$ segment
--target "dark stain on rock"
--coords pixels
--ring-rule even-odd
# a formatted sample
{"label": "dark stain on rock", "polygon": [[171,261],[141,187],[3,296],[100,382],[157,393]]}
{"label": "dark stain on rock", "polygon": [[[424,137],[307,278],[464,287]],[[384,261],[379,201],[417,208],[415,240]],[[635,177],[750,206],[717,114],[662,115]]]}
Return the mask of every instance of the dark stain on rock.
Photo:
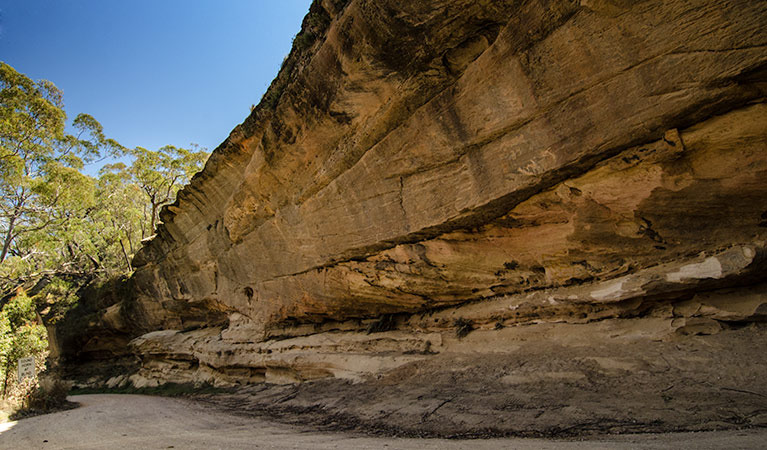
{"label": "dark stain on rock", "polygon": [[352,119],[351,115],[345,112],[334,111],[330,111],[329,114],[336,122],[343,125],[347,125],[351,123]]}
{"label": "dark stain on rock", "polygon": [[652,228],[653,226],[652,222],[644,218],[640,218],[643,223],[640,225],[638,233],[649,238],[654,241],[660,243],[665,243],[665,240]]}

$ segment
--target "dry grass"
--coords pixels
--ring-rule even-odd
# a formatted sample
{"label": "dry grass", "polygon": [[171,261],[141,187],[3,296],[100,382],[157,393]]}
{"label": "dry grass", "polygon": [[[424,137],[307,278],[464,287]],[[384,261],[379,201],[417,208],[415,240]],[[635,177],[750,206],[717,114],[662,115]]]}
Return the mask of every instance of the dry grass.
{"label": "dry grass", "polygon": [[69,402],[66,398],[71,385],[57,378],[42,377],[39,381],[30,379],[13,385],[9,394],[0,407],[0,421],[17,420],[23,418],[69,409],[76,407],[76,403]]}

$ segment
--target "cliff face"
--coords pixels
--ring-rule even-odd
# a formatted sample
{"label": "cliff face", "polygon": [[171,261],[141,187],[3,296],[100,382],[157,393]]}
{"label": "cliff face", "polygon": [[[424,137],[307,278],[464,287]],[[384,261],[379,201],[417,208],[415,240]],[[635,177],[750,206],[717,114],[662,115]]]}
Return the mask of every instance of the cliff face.
{"label": "cliff face", "polygon": [[142,365],[133,383],[214,380],[220,383],[299,381],[332,376],[355,378],[467,347],[454,333],[487,333],[471,352],[497,351],[517,324],[583,323],[635,317],[653,336],[709,334],[767,317],[764,279],[767,224],[767,3],[750,1],[719,2],[590,0],[466,1],[323,0],[314,3],[290,57],[260,105],[212,155],[205,168],[163,213],[158,235],[136,257],[131,296],[95,315],[77,349],[61,350],[88,359],[103,330],[134,340],[111,355],[138,355]]}

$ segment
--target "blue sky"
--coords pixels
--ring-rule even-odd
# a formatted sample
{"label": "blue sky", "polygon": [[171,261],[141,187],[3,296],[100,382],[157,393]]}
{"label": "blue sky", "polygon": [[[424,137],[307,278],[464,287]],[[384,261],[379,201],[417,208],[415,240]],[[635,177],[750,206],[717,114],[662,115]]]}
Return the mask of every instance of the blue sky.
{"label": "blue sky", "polygon": [[49,79],[63,91],[66,111],[71,119],[81,112],[90,114],[104,125],[106,134],[127,147],[140,146],[153,149],[166,145],[186,146],[195,143],[212,151],[248,115],[250,104],[257,104],[290,49],[292,37],[297,33],[312,0],[0,0],[0,59],[34,79]]}

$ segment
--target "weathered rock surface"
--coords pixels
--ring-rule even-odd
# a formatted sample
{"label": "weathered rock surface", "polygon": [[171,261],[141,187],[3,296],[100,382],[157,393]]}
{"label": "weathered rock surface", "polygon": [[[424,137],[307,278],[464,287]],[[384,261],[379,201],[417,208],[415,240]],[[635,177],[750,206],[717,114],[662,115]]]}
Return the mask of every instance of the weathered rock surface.
{"label": "weathered rock surface", "polygon": [[574,2],[416,2],[409,3],[351,1],[341,12],[326,10],[332,22],[290,74],[273,112],[263,106],[231,134],[202,173],[166,212],[160,235],[143,251],[135,277],[141,303],[154,327],[198,322],[189,305],[249,317],[255,335],[289,321],[306,322],[372,317],[382,313],[412,312],[505,294],[560,286],[582,280],[607,279],[691,254],[763,241],[765,154],[765,65],[767,61],[764,5],[759,2],[706,3],[660,2],[578,4]]}
{"label": "weathered rock surface", "polygon": [[[642,339],[666,340],[713,334],[767,318],[767,182],[767,3],[750,1],[462,1],[326,0],[314,2],[289,58],[261,104],[212,155],[205,168],[164,212],[157,236],[136,256],[131,294],[94,314],[77,348],[62,348],[63,357],[83,362],[136,355],[141,363],[130,379],[135,385],[211,381],[218,384],[287,383],[332,377],[356,380],[469,348],[455,336],[479,329],[492,344],[472,346],[470,352],[499,352],[516,326],[566,323],[576,327],[598,321],[633,318],[631,329],[648,328]],[[95,345],[106,329],[115,337],[111,355]],[[123,372],[110,383],[128,382]]]}

